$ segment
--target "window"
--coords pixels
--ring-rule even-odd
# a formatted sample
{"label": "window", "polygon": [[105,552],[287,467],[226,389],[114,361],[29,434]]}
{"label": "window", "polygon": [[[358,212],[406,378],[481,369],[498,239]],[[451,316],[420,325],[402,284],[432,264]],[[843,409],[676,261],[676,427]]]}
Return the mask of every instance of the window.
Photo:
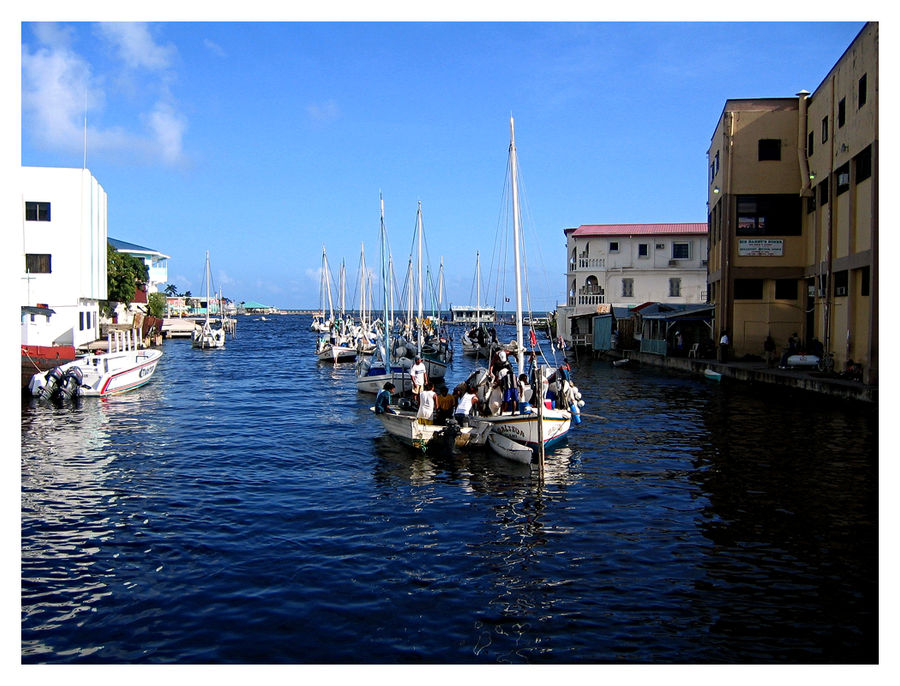
{"label": "window", "polygon": [[622,278],[622,297],[633,297],[633,279],[629,278]]}
{"label": "window", "polygon": [[833,286],[834,284],[834,295],[837,297],[844,297],[848,295],[848,270],[843,270],[834,273]]}
{"label": "window", "polygon": [[846,118],[846,98],[842,98],[838,104],[838,108],[837,119],[838,127],[841,128],[844,126]]}
{"label": "window", "polygon": [[828,118],[827,116],[822,119],[821,131],[822,135],[821,142],[824,144],[828,139]]}
{"label": "window", "polygon": [[638,246],[638,257],[648,257],[649,251],[649,244],[645,243],[640,243]]}
{"label": "window", "polygon": [[871,146],[868,146],[854,158],[855,176],[856,177],[855,181],[857,184],[864,180],[870,178],[872,169]]}
{"label": "window", "polygon": [[816,197],[815,190],[813,190],[812,194],[806,198],[806,208],[808,214],[814,212],[816,208]]}
{"label": "window", "polygon": [[662,243],[656,243],[655,246],[656,250],[663,250],[665,247],[666,246]]}
{"label": "window", "polygon": [[863,74],[858,83],[858,109],[865,105],[867,100],[867,75]]}
{"label": "window", "polygon": [[734,300],[761,300],[763,296],[763,281],[760,279],[735,279],[734,284]]}
{"label": "window", "polygon": [[870,270],[869,266],[866,266],[861,269],[860,282],[860,295],[865,297],[870,295]]}
{"label": "window", "polygon": [[672,259],[690,259],[690,243],[686,242],[673,242],[672,249]]}
{"label": "window", "polygon": [[777,279],[775,282],[775,300],[797,300],[798,294],[798,290],[797,281],[793,279]]}
{"label": "window", "polygon": [[619,243],[616,241],[611,241],[609,245],[609,252],[618,252],[619,250]]}
{"label": "window", "polygon": [[28,273],[51,273],[51,254],[25,254],[26,262],[25,271]]}
{"label": "window", "polygon": [[681,283],[681,278],[669,278],[669,297],[680,297],[681,295],[680,289]]}
{"label": "window", "polygon": [[86,313],[86,328],[91,329],[92,327],[92,320],[91,313],[90,311]]}
{"label": "window", "polygon": [[718,175],[719,167],[719,152],[717,151],[715,155],[714,162],[714,176]]}
{"label": "window", "polygon": [[25,217],[26,221],[50,221],[50,202],[34,202],[26,201],[25,206]]}
{"label": "window", "polygon": [[824,205],[828,203],[829,195],[828,179],[826,177],[818,186],[818,199],[819,205]]}
{"label": "window", "polygon": [[759,236],[802,235],[802,207],[800,195],[792,194],[769,194],[765,195],[741,195],[737,197],[737,236]]}
{"label": "window", "polygon": [[807,149],[807,156],[810,157],[813,155],[814,149],[814,132],[810,130],[808,134]]}
{"label": "window", "polygon": [[836,183],[836,195],[840,195],[848,190],[850,186],[850,167],[848,162],[841,166],[835,171]]}
{"label": "window", "polygon": [[85,314],[82,310],[79,313],[79,330],[82,331],[85,329]]}
{"label": "window", "polygon": [[758,142],[758,161],[779,161],[781,158],[781,139],[760,139]]}

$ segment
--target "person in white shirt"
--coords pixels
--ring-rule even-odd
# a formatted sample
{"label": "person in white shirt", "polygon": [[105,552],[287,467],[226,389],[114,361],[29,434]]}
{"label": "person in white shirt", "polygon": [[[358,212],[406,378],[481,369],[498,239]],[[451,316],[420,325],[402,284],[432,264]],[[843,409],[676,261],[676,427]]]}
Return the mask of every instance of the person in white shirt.
{"label": "person in white shirt", "polygon": [[454,417],[460,426],[468,426],[469,416],[474,406],[477,402],[476,396],[468,386],[460,397],[456,408]]}
{"label": "person in white shirt", "polygon": [[433,422],[436,400],[435,402],[436,395],[431,382],[426,382],[423,389],[419,395],[419,407],[417,413],[417,417],[429,424]]}
{"label": "person in white shirt", "polygon": [[415,363],[410,369],[410,374],[412,381],[412,394],[417,397],[423,389],[427,380],[427,370],[421,357],[416,357]]}

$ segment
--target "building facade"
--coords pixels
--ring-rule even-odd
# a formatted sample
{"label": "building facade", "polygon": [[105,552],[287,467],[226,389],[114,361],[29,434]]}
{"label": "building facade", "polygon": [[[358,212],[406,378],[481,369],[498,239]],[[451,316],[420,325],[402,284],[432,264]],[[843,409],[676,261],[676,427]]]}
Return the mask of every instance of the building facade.
{"label": "building facade", "polygon": [[873,384],[877,379],[878,110],[878,24],[868,23],[812,95],[804,90],[792,98],[727,100],[708,149],[709,301],[715,305],[715,331],[729,333],[734,355],[762,354],[765,337],[770,334],[780,348],[796,332],[809,353],[820,348],[834,355],[836,370],[842,370],[849,360],[863,365],[864,380]]}
{"label": "building facade", "polygon": [[148,270],[148,282],[145,287],[147,293],[161,292],[168,282],[168,256],[156,250],[110,237],[109,242],[117,252],[128,254],[143,261]]}
{"label": "building facade", "polygon": [[600,312],[608,312],[611,307],[631,308],[646,302],[689,304],[706,303],[708,242],[708,225],[704,223],[670,223],[666,224],[633,224],[585,225],[564,230],[567,240],[566,305],[558,308],[559,333],[569,342],[573,341],[572,319]]}
{"label": "building facade", "polygon": [[56,312],[49,322],[53,344],[82,346],[99,338],[99,301],[107,299],[107,193],[87,169],[21,167],[22,219],[22,264],[20,300],[24,306],[47,305]]}

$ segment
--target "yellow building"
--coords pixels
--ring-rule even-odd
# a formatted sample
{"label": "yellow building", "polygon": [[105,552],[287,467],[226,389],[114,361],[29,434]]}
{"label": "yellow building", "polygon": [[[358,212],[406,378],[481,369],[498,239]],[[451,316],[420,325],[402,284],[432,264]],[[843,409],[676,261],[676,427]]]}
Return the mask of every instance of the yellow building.
{"label": "yellow building", "polygon": [[727,100],[708,150],[709,301],[715,305],[715,331],[728,333],[735,358],[747,354],[762,355],[765,336],[771,335],[780,350],[796,332],[809,353],[818,346],[834,354],[836,372],[844,369],[849,360],[862,365],[864,382],[877,383],[878,107],[878,23],[867,23],[813,94],[803,91],[793,98]]}

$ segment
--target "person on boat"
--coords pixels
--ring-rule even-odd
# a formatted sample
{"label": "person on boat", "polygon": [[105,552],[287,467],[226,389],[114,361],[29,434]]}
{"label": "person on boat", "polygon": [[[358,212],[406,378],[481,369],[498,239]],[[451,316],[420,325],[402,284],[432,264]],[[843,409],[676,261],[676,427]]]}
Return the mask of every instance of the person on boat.
{"label": "person on boat", "polygon": [[496,380],[491,383],[491,387],[486,394],[485,413],[489,416],[495,416],[501,414],[503,403],[503,393],[500,387],[500,382]]}
{"label": "person on boat", "polygon": [[419,407],[417,413],[417,417],[421,420],[426,420],[422,423],[433,423],[436,404],[436,394],[433,389],[433,385],[431,381],[424,383],[424,387],[419,396]]}
{"label": "person on boat", "polygon": [[529,403],[533,394],[533,391],[529,383],[528,377],[525,373],[521,373],[518,380],[519,411],[522,411],[522,405]]}
{"label": "person on boat", "polygon": [[421,357],[417,355],[414,365],[409,369],[412,382],[412,392],[413,396],[418,397],[428,380],[427,370]]}
{"label": "person on boat", "polygon": [[450,393],[446,385],[442,385],[439,390],[439,394],[436,398],[436,402],[434,423],[443,425],[452,416],[456,401],[455,397]]}
{"label": "person on boat", "polygon": [[393,409],[390,408],[391,394],[395,389],[395,385],[389,381],[387,381],[378,393],[375,402],[375,414],[391,413],[395,413]]}
{"label": "person on boat", "polygon": [[454,417],[460,426],[469,426],[469,416],[478,403],[477,398],[471,387],[467,387],[465,391],[459,399],[456,408]]}

